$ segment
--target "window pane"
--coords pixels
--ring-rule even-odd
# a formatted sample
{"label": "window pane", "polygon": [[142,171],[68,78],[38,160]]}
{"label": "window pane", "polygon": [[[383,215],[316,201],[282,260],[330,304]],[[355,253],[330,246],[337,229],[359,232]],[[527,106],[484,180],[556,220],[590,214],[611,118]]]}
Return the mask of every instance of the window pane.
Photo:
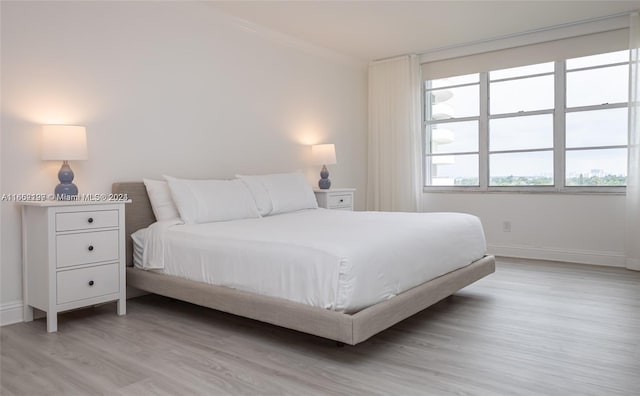
{"label": "window pane", "polygon": [[628,101],[628,79],[629,65],[622,65],[620,66],[610,67],[581,71],[567,73],[567,107],[574,107],[592,105],[598,105],[606,103],[622,103]]}
{"label": "window pane", "polygon": [[509,153],[505,154],[490,154],[490,186],[546,186],[553,185],[553,151],[543,151],[541,152]]}
{"label": "window pane", "polygon": [[602,110],[566,113],[566,148],[602,146],[627,145],[627,108],[620,108],[618,109],[606,109]]}
{"label": "window pane", "polygon": [[454,117],[458,117],[479,116],[479,85],[431,91],[427,93],[428,97],[427,112],[430,115],[429,120],[433,120],[448,119]]}
{"label": "window pane", "polygon": [[427,89],[432,88],[439,88],[457,85],[472,83],[479,83],[479,73],[474,73],[476,74],[472,74],[460,76],[450,77],[442,79],[432,80],[427,83]]}
{"label": "window pane", "polygon": [[512,68],[493,71],[489,72],[490,80],[494,80],[515,77],[531,75],[552,72],[554,72],[554,65],[553,61],[548,63],[545,63]]}
{"label": "window pane", "polygon": [[494,114],[515,113],[521,111],[527,111],[547,109],[552,109],[554,106],[554,76],[546,76],[536,77],[493,83],[490,84],[490,113]]}
{"label": "window pane", "polygon": [[426,185],[435,186],[479,186],[479,158],[478,154],[472,154],[468,155],[456,155],[426,156]]}
{"label": "window pane", "polygon": [[622,51],[614,52],[577,58],[567,60],[566,63],[567,70],[588,67],[610,64],[622,62],[628,62],[630,59],[629,50],[624,50]]}
{"label": "window pane", "polygon": [[478,142],[479,136],[478,121],[468,121],[466,122],[455,122],[440,124],[434,124],[429,127],[430,135],[430,140],[426,143],[431,145],[431,151],[427,146],[427,152],[435,153],[478,152]]}
{"label": "window pane", "polygon": [[566,186],[623,186],[626,184],[627,166],[627,149],[600,149],[598,150],[578,150],[566,152]]}
{"label": "window pane", "polygon": [[490,151],[515,150],[545,148],[553,148],[553,118],[552,114],[541,115],[518,117],[513,117],[490,120]]}

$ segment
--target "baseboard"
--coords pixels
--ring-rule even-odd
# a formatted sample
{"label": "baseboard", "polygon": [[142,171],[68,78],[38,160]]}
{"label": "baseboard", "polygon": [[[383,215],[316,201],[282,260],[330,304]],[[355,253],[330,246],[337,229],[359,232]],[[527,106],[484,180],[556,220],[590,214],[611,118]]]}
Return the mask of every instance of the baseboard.
{"label": "baseboard", "polygon": [[[0,305],[0,326],[3,326],[21,322],[24,320],[23,311],[23,300],[17,300],[17,301],[1,304]],[[127,299],[133,298],[148,294],[148,292],[129,287],[127,287]],[[41,313],[34,312],[34,318],[43,317],[45,316],[43,312],[37,311]]]}
{"label": "baseboard", "polygon": [[622,252],[600,251],[575,250],[561,249],[556,248],[523,246],[515,245],[487,245],[488,253],[498,256],[531,259],[555,261],[576,263],[616,267],[625,267],[626,258]]}
{"label": "baseboard", "polygon": [[0,326],[4,326],[24,321],[23,320],[23,303],[21,299],[16,301],[2,304],[0,304]]}

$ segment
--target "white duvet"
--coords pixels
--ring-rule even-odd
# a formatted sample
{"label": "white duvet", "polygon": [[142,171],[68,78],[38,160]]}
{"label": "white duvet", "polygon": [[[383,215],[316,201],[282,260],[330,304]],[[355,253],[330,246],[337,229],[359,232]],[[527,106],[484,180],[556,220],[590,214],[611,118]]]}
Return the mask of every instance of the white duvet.
{"label": "white duvet", "polygon": [[179,224],[175,222],[158,222],[133,234],[137,252],[134,263],[138,267],[215,285],[221,285],[267,296],[277,297],[327,309],[352,313],[392,297],[422,283],[467,265],[485,255],[486,246],[482,225],[476,216],[457,213],[409,213],[361,212],[315,209],[259,218],[190,225]]}

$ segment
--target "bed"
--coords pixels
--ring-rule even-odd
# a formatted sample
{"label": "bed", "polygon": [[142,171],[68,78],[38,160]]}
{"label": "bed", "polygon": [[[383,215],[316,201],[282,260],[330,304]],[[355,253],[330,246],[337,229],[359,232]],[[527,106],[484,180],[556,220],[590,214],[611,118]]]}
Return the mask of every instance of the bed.
{"label": "bed", "polygon": [[[231,263],[226,272],[219,269],[214,278],[227,281],[222,284],[211,284],[195,275],[187,276],[189,272],[196,274],[202,271],[191,265],[192,261],[202,260],[203,254],[187,255],[197,238],[242,235],[251,242],[251,232],[270,235],[267,241],[271,244],[290,239],[296,247],[289,255],[292,263],[296,262],[296,254],[304,255],[317,264],[309,266],[320,279],[335,277],[340,263],[325,255],[313,255],[314,248],[328,244],[338,251],[363,241],[354,236],[350,241],[336,245],[320,232],[298,232],[301,236],[285,233],[290,223],[320,224],[324,221],[343,221],[344,229],[361,217],[365,221],[375,221],[374,214],[339,214],[333,211],[311,210],[288,216],[275,216],[271,219],[236,221],[225,224],[167,227],[160,231],[169,235],[170,251],[178,252],[167,262],[166,271],[152,271],[134,267],[132,234],[142,229],[160,228],[155,219],[144,183],[138,182],[113,184],[113,193],[127,195],[133,202],[127,206],[125,221],[127,240],[127,285],[138,289],[334,340],[346,344],[355,345],[400,321],[424,309],[470,284],[495,271],[495,261],[491,255],[472,260],[458,253],[450,258],[443,255],[440,264],[432,266],[434,273],[416,273],[418,266],[406,264],[403,270],[404,259],[391,264],[399,270],[383,274],[384,264],[390,257],[370,257],[374,275],[358,283],[345,283],[345,289],[377,290],[376,281],[382,291],[373,296],[367,296],[364,292],[344,293],[329,288],[315,294],[305,285],[287,294],[279,294],[276,288],[269,288],[279,279],[305,278],[284,265],[269,281],[269,272],[258,273],[260,266],[249,267],[248,272],[254,271],[263,282],[244,287],[235,284],[232,275],[239,265]],[[275,261],[262,246],[253,247],[254,254],[270,266]],[[209,261],[220,264],[223,260],[218,256],[210,256]],[[437,237],[434,233],[431,249],[437,248]],[[213,250],[221,250],[226,245],[234,245],[225,242]],[[393,277],[404,271],[410,271],[403,277]],[[191,257],[184,263],[180,263],[181,257]],[[308,238],[315,238],[313,244],[309,246]],[[342,237],[347,237],[351,230],[347,229]],[[317,268],[326,268],[325,276]],[[467,241],[462,234],[459,243]],[[328,280],[319,284],[332,285]],[[453,267],[447,267],[451,262],[457,262]],[[359,277],[368,276],[362,270]],[[396,214],[389,221],[397,221]],[[384,256],[381,249],[376,256]],[[448,228],[441,223],[439,229]],[[272,232],[273,228],[284,232]],[[256,224],[267,228],[261,230]],[[257,262],[254,257],[249,263]],[[457,238],[453,233],[449,238]]]}

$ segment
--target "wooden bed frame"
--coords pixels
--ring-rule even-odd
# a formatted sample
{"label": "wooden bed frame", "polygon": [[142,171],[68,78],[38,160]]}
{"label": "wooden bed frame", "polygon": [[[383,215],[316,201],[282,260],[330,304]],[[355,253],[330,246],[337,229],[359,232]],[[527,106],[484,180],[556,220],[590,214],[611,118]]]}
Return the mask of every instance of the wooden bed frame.
{"label": "wooden bed frame", "polygon": [[273,297],[263,296],[226,287],[212,285],[134,268],[132,262],[132,242],[130,235],[139,229],[147,227],[155,221],[145,186],[142,182],[113,183],[112,192],[126,195],[133,202],[126,207],[125,221],[127,265],[127,285],[142,290],[230,313],[334,340],[343,343],[354,345],[366,340],[377,333],[430,306],[472,283],[496,271],[494,256],[486,256],[464,267],[434,279],[389,299],[352,314],[341,313]]}

